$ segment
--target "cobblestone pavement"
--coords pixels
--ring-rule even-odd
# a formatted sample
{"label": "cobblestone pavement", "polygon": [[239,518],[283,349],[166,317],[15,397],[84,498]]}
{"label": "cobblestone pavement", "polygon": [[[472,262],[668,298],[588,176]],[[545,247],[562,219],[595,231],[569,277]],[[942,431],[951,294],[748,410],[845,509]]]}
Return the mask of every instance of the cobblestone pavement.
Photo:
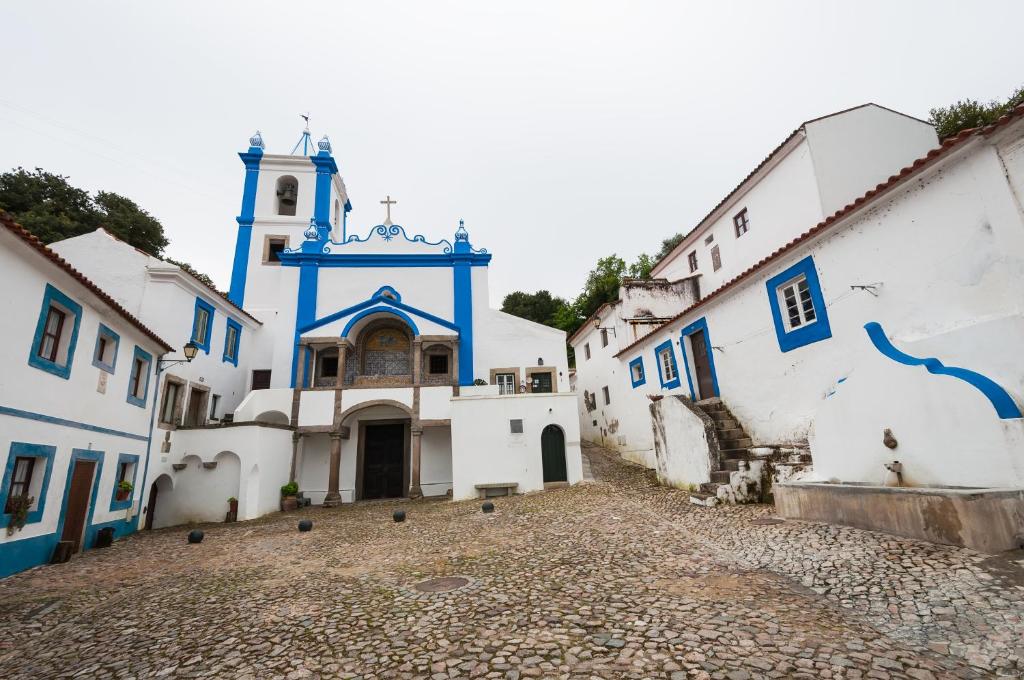
{"label": "cobblestone pavement", "polygon": [[[704,509],[689,504],[686,493],[656,486],[648,472],[595,448],[587,448],[595,483],[496,501],[496,513],[482,514],[478,502],[416,501],[364,503],[332,509],[316,508],[234,525],[207,525],[204,543],[188,546],[183,528],[143,533],[61,565],[41,567],[0,581],[0,678],[141,678],[145,677],[286,678],[683,678],[973,678],[1022,673],[1021,565],[965,551],[844,528],[794,522],[756,527],[750,520],[772,513],[767,506]],[[438,576],[463,576],[467,585],[451,592],[423,593],[414,584]],[[390,513],[399,506],[409,511],[406,523],[393,523]],[[295,530],[299,517],[315,522],[309,534]]]}

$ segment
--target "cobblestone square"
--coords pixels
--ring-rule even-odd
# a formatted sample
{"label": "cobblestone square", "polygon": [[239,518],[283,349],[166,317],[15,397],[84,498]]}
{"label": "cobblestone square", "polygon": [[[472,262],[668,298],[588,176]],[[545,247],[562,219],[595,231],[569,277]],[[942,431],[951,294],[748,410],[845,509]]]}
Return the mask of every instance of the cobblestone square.
{"label": "cobblestone square", "polygon": [[[184,527],[137,534],[106,549],[89,551],[66,565],[39,567],[0,582],[0,678],[529,678],[917,678],[1020,677],[1024,671],[1024,583],[1019,555],[997,557],[847,528],[795,522],[761,525],[751,522],[772,515],[770,506],[696,507],[684,492],[657,486],[650,473],[596,447],[585,449],[596,481],[538,494],[497,499],[494,514],[483,514],[478,502],[416,501],[370,502],[330,509],[316,508],[233,525],[207,525],[203,543],[189,546]],[[400,506],[409,512],[405,523],[392,522],[391,513]],[[313,519],[312,532],[297,532],[299,518]],[[462,577],[420,587],[415,584],[437,577]]]}

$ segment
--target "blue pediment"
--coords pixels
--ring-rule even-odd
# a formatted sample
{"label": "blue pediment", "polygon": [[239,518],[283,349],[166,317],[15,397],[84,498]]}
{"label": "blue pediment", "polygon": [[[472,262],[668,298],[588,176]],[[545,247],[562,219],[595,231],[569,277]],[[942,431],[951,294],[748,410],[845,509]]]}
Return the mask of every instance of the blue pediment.
{"label": "blue pediment", "polygon": [[383,286],[367,300],[325,316],[299,328],[299,333],[306,333],[339,320],[351,317],[340,336],[345,338],[354,324],[360,319],[369,315],[383,312],[392,314],[406,321],[413,329],[415,334],[419,333],[413,318],[419,318],[433,323],[458,333],[458,327],[453,323],[410,305],[400,302],[400,296],[395,289],[389,286]]}

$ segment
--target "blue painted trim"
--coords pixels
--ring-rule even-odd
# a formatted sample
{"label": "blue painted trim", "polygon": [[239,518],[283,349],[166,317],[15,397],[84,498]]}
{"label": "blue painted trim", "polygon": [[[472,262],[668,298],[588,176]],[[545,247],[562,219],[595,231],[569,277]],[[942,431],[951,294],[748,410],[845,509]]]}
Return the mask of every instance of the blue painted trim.
{"label": "blue painted trim", "polygon": [[[45,288],[41,309],[28,360],[29,365],[65,379],[69,378],[72,366],[82,314],[82,306],[52,285],[47,283]],[[73,325],[68,345],[65,364],[54,362],[38,356],[38,350],[44,333],[46,321],[51,302],[55,302],[67,309],[73,318]]]}
{"label": "blue painted trim", "polygon": [[981,374],[967,369],[946,366],[936,358],[917,358],[904,353],[893,346],[879,323],[870,321],[864,327],[875,348],[886,357],[898,363],[910,366],[924,366],[929,373],[937,375],[945,375],[959,379],[978,389],[991,403],[1000,419],[1015,419],[1024,417],[1019,407],[1009,393],[996,382]]}
{"label": "blue painted trim", "polygon": [[81,546],[83,551],[92,546],[94,533],[90,534],[90,528],[95,509],[102,472],[104,451],[77,449],[72,449],[72,454],[68,464],[62,503],[58,524],[55,534],[55,545],[62,533],[66,518],[67,509],[73,471],[76,462],[80,460],[88,460],[95,461],[94,477]]}
{"label": "blue painted trim", "polygon": [[454,252],[451,242],[446,239],[442,239],[436,242],[427,241],[425,236],[417,234],[410,237],[402,225],[385,225],[381,224],[373,227],[364,239],[354,235],[350,236],[340,243],[334,241],[329,245],[333,248],[342,247],[350,243],[365,243],[371,241],[376,235],[381,241],[389,242],[399,237],[410,243],[419,243],[429,246],[442,246],[442,253],[449,254]]}
{"label": "blue painted trim", "polygon": [[[704,331],[706,353],[713,384],[714,397],[719,397],[720,393],[711,342],[706,317],[702,317],[680,330],[681,341],[680,342],[681,352],[683,356],[691,399],[697,399],[692,379],[685,344],[682,339],[698,331]],[[711,398],[705,395],[701,395],[701,399]]]}
{"label": "blue painted trim", "polygon": [[331,229],[330,212],[330,199],[332,180],[332,175],[337,173],[338,169],[334,160],[326,150],[322,150],[316,155],[309,158],[316,168],[316,175],[313,218],[322,241],[329,238]]}
{"label": "blue painted trim", "polygon": [[400,310],[384,306],[378,306],[366,309],[352,317],[347,323],[340,337],[347,338],[354,325],[363,318],[370,315],[381,313],[389,314],[397,317],[404,321],[410,328],[415,336],[420,334],[417,327],[411,318]]}
{"label": "blue painted trim", "polygon": [[246,168],[240,216],[236,220],[239,226],[236,241],[228,300],[240,307],[243,305],[251,243],[252,226],[254,219],[255,202],[258,184],[259,168],[263,153],[262,149],[251,146],[247,152],[239,154]]}
{"label": "blue painted trim", "polygon": [[[299,271],[299,284],[297,292],[296,319],[295,324],[293,358],[290,382],[290,386],[294,389],[297,373],[299,340],[301,335],[300,329],[314,322],[316,315],[316,311],[318,292],[318,268],[313,261],[304,261]],[[304,383],[305,377],[308,372],[304,372]]]}
{"label": "blue painted trim", "polygon": [[147,441],[148,437],[104,427],[65,419],[3,406],[0,406],[0,415],[22,418],[66,427],[84,430],[141,441]]}
{"label": "blue painted trim", "polygon": [[[195,304],[192,331],[189,339],[207,354],[209,354],[213,330],[215,308],[212,304],[197,296]],[[196,336],[198,328],[198,314],[201,309],[206,311],[208,315],[206,333],[206,337],[201,341]]]}
{"label": "blue painted trim", "polygon": [[[237,367],[240,349],[240,344],[242,332],[242,327],[240,323],[227,316],[226,323],[224,347],[222,361],[229,363]],[[236,332],[235,338],[234,357],[229,356],[229,348],[228,344],[230,337],[227,328],[234,328]]]}
{"label": "blue painted trim", "polygon": [[[150,373],[153,367],[152,355],[136,346],[134,351],[131,371],[129,375],[127,398],[128,403],[144,408],[146,407],[148,392]],[[134,381],[136,366],[136,361],[139,357],[146,362],[144,368],[146,372],[145,380],[145,384],[142,390],[144,396],[140,399],[131,394],[131,386]]]}
{"label": "blue painted trim", "polygon": [[437,324],[454,331],[459,331],[458,325],[414,307],[391,299],[381,295],[377,292],[371,298],[317,320],[305,326],[299,328],[300,333],[306,333],[362,310],[377,305],[386,305],[411,315],[419,317]]}
{"label": "blue painted trim", "polygon": [[147,489],[148,471],[151,454],[152,434],[155,427],[157,406],[159,402],[158,396],[160,392],[160,378],[161,372],[158,367],[155,376],[153,395],[154,399],[154,408],[150,409],[150,420],[148,434],[146,441],[146,445],[145,462],[143,467],[142,486],[143,492],[139,495],[140,507],[134,514],[132,522],[132,531],[137,530],[142,512],[141,504],[145,499]]}
{"label": "blue painted trim", "polygon": [[51,560],[54,548],[57,542],[56,535],[51,533],[28,538],[16,539],[10,539],[0,544],[0,579],[16,573],[39,565],[46,564]]}
{"label": "blue painted trim", "polygon": [[[322,267],[377,268],[384,267],[451,267],[454,263],[454,257],[450,254],[343,254],[302,252],[296,251],[282,251],[279,255],[282,266],[300,266],[309,263]],[[487,266],[491,258],[491,254],[479,254],[473,253],[469,255],[469,266]]]}
{"label": "blue painted trim", "polygon": [[[455,255],[457,259],[453,271],[454,321],[460,336],[459,344],[458,373],[460,386],[472,385],[475,379],[474,366],[473,337],[472,277],[470,261],[466,254]],[[456,245],[457,251],[463,243],[459,241]]]}
{"label": "blue painted trim", "polygon": [[[120,453],[118,457],[117,466],[115,469],[114,482],[112,486],[110,505],[110,511],[126,509],[132,506],[137,491],[136,480],[138,475],[140,456],[134,454]],[[120,470],[121,463],[130,463],[134,464],[131,481],[133,488],[131,493],[128,499],[121,501],[116,500],[118,488],[117,475]]]}
{"label": "blue painted trim", "polygon": [[[679,371],[674,352],[673,344],[671,338],[654,348],[654,355],[659,377],[659,381],[663,389],[673,389],[679,387],[681,383],[680,380]],[[666,382],[660,359],[660,354],[664,349],[669,349],[671,362],[675,373],[675,379]]]}
{"label": "blue painted trim", "polygon": [[392,286],[385,285],[380,288],[374,293],[372,297],[379,297],[384,296],[384,293],[390,293],[394,301],[401,302],[401,296]]}
{"label": "blue painted trim", "polygon": [[[116,364],[119,348],[120,337],[116,332],[100,322],[94,351],[92,364],[100,369],[112,374],[115,372]],[[99,360],[98,356],[100,345],[100,340],[103,336],[113,341],[114,347],[112,361],[108,364]]]}
{"label": "blue painted trim", "polygon": [[[639,356],[629,362],[629,373],[632,386],[634,389],[645,384],[646,382],[646,374],[643,362],[642,356]],[[638,365],[640,368],[640,378],[636,380],[633,376],[633,368]]]}
{"label": "blue painted trim", "polygon": [[13,515],[1,512],[7,503],[15,464],[15,459],[19,456],[40,459],[44,460],[43,477],[36,499],[36,509],[29,512],[26,519],[26,525],[40,522],[44,513],[56,450],[56,446],[19,442],[11,442],[0,490],[0,518],[5,528],[9,523]]}
{"label": "blue painted trim", "polygon": [[[780,350],[784,353],[805,345],[827,339],[832,336],[823,294],[812,256],[808,256],[767,281],[766,286],[774,324]],[[806,277],[817,320],[794,330],[787,331],[783,321],[779,300],[778,288],[802,274]]]}

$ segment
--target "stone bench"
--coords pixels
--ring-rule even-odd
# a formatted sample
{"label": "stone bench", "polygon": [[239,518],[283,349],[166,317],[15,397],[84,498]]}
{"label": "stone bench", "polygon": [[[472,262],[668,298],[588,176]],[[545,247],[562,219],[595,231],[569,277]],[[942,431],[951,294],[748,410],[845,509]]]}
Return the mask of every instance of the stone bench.
{"label": "stone bench", "polygon": [[502,482],[498,483],[475,484],[475,487],[479,494],[479,498],[485,498],[507,496],[513,495],[516,491],[518,487],[518,483],[514,482]]}

